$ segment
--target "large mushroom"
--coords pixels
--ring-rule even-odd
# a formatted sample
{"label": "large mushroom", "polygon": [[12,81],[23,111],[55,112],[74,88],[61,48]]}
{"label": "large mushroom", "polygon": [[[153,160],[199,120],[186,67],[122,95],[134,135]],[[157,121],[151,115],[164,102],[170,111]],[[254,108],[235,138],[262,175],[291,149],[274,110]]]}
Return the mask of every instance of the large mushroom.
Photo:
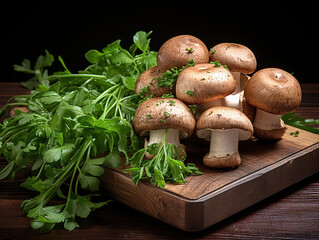
{"label": "large mushroom", "polygon": [[[166,142],[173,144],[178,147],[181,147],[180,138],[185,138],[191,136],[195,130],[196,122],[195,118],[192,112],[186,104],[179,100],[174,98],[152,98],[141,103],[136,112],[132,122],[133,127],[136,134],[141,137],[149,137],[149,140],[145,139],[145,147],[154,143],[161,143],[163,140],[166,129],[167,129]],[[153,156],[146,155],[149,160]]]}
{"label": "large mushroom", "polygon": [[281,119],[281,115],[291,112],[297,108],[300,105],[302,94],[300,85],[296,78],[291,74],[283,70],[276,68],[267,68],[257,71],[251,78],[247,84],[244,91],[246,99],[249,103],[257,108],[255,118],[253,123],[254,129],[254,136],[261,139],[275,140],[279,140],[286,131],[286,127]]}
{"label": "large mushroom", "polygon": [[197,121],[196,129],[196,133],[199,138],[203,138],[206,140],[210,140],[210,149],[208,154],[203,157],[203,162],[207,167],[220,168],[236,167],[240,165],[241,159],[238,150],[238,141],[247,140],[253,135],[253,127],[251,122],[244,113],[234,108],[222,106],[209,108],[201,114]]}
{"label": "large mushroom", "polygon": [[207,48],[205,44],[199,39],[193,36],[189,35],[179,35],[168,40],[161,46],[158,52],[157,60],[157,64],[159,68],[162,72],[169,70],[174,67],[181,68],[186,65],[191,58],[195,63],[195,64],[202,63],[209,63],[209,53]]}
{"label": "large mushroom", "polygon": [[174,91],[168,86],[158,88],[158,79],[162,77],[162,73],[157,66],[154,66],[145,71],[140,75],[135,84],[135,94],[141,94],[145,96],[150,96],[159,97],[163,95],[163,94],[167,94]]}
{"label": "large mushroom", "polygon": [[241,44],[233,43],[221,43],[216,45],[211,49],[210,54],[210,60],[216,62],[214,61],[218,61],[222,64],[225,65],[229,68],[237,83],[236,88],[233,94],[236,94],[242,91],[248,79],[242,76],[244,74],[249,74],[253,73],[256,69],[257,63],[255,56],[251,50],[247,47]]}
{"label": "large mushroom", "polygon": [[230,94],[234,91],[236,86],[236,82],[231,74],[228,70],[223,67],[216,67],[214,64],[204,63],[202,64],[197,64],[193,67],[189,67],[181,71],[176,83],[176,97],[184,102],[188,104],[201,104],[210,102],[224,97]]}

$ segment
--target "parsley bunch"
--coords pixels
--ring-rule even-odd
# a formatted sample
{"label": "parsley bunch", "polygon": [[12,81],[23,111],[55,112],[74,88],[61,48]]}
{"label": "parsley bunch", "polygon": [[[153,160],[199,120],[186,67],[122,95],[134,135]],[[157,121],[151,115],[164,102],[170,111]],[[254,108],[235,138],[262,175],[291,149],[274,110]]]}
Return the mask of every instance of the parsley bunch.
{"label": "parsley bunch", "polygon": [[27,107],[28,113],[16,110],[16,116],[5,119],[0,125],[0,154],[4,156],[8,163],[6,167],[0,171],[0,180],[8,177],[13,180],[16,172],[24,169],[31,168],[31,174],[21,186],[37,192],[36,196],[23,202],[23,209],[32,220],[31,227],[42,232],[49,232],[56,224],[63,223],[65,229],[72,230],[79,226],[76,217],[86,218],[90,212],[108,203],[109,201],[95,202],[98,196],[99,184],[98,176],[104,173],[103,166],[117,167],[122,163],[122,159],[127,159],[142,147],[141,140],[134,134],[131,123],[140,97],[133,94],[135,81],[142,72],[155,65],[157,53],[150,50],[149,45],[151,32],[147,33],[141,31],[134,34],[133,43],[128,51],[122,48],[119,40],[107,45],[102,51],[91,50],[86,53],[85,57],[91,64],[85,69],[76,73],[71,73],[61,57],[57,57],[65,70],[49,75],[47,69],[52,63],[54,58],[47,50],[45,56],[40,56],[32,69],[29,60],[23,60],[22,64],[14,66],[15,70],[35,75],[23,85],[34,89],[30,95],[18,96],[11,99],[0,111],[4,114],[9,107],[18,105]]}
{"label": "parsley bunch", "polygon": [[[281,116],[281,118],[286,124],[305,130],[314,133],[318,134],[319,132],[319,128],[317,127],[315,127],[319,125],[319,119],[305,119],[298,115],[294,112],[292,112]],[[299,135],[299,131],[297,134],[297,132],[293,135],[297,137]]]}
{"label": "parsley bunch", "polygon": [[[151,183],[165,189],[165,182],[185,183],[185,179],[188,175],[193,174],[201,175],[203,173],[199,171],[197,167],[193,163],[189,163],[185,167],[184,161],[186,158],[186,153],[182,148],[166,142],[167,128],[163,138],[162,144],[154,143],[150,145],[146,148],[141,149],[135,153],[129,161],[131,168],[124,170],[127,172],[132,172],[133,181],[136,185],[141,179],[150,179]],[[150,155],[154,155],[154,158],[151,160],[145,160],[144,156],[147,151]]]}

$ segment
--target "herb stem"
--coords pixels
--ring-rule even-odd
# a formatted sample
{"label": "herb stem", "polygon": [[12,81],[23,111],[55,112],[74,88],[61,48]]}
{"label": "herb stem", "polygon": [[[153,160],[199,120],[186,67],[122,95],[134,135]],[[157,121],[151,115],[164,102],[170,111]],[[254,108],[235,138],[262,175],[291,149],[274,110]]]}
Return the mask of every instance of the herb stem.
{"label": "herb stem", "polygon": [[30,95],[16,95],[18,96],[13,96],[8,99],[7,104],[11,102],[13,100],[17,98],[30,98]]}
{"label": "herb stem", "polygon": [[9,103],[4,106],[26,106],[30,105],[27,103],[19,102],[15,102],[13,103]]}
{"label": "herb stem", "polygon": [[[81,161],[84,154],[87,149],[91,144],[91,138],[87,138],[75,154],[73,158],[71,159],[66,171],[64,173],[55,183],[53,186],[58,187],[66,180],[68,176],[70,171],[73,169],[73,172],[72,177],[70,183],[68,194],[68,199],[70,199],[71,195],[73,180],[75,176],[76,170],[77,172],[77,167],[76,167]],[[66,178],[66,179],[63,178],[67,177]]]}
{"label": "herb stem", "polygon": [[168,130],[169,129],[165,129],[165,131],[162,144],[164,152],[164,157],[165,155],[164,159],[167,159],[166,142],[166,138]]}
{"label": "herb stem", "polygon": [[40,178],[40,176],[44,168],[45,164],[44,160],[41,165],[41,167],[38,173],[35,178],[35,181]]}
{"label": "herb stem", "polygon": [[81,86],[84,86],[92,80],[94,79],[92,78],[90,78],[84,82]]}
{"label": "herb stem", "polygon": [[[123,119],[122,112],[120,109],[120,102],[119,97],[121,97],[123,90],[124,89],[120,87],[114,91],[113,93],[108,94],[106,94],[110,96],[109,97],[106,101],[104,108],[104,112],[103,113],[100,117],[100,119],[105,119],[105,118],[110,111],[116,106],[113,118],[117,116],[117,112],[119,112],[120,118]],[[109,105],[112,104],[111,106]]]}
{"label": "herb stem", "polygon": [[[4,130],[0,133],[0,138],[6,138],[9,135],[11,135],[15,133],[21,131],[19,130],[23,130],[27,131],[27,129],[36,125],[38,124],[34,123],[26,126],[22,126],[18,128],[15,126],[9,127]],[[5,136],[6,136],[6,137],[2,137]]]}
{"label": "herb stem", "polygon": [[90,78],[101,79],[105,79],[106,81],[107,77],[104,75],[88,74],[63,74],[61,75],[53,75],[54,77],[59,78],[68,78],[81,77]]}
{"label": "herb stem", "polygon": [[101,116],[100,119],[105,119],[107,115],[114,107],[117,103],[116,101],[110,106],[105,105],[105,111],[107,108],[107,112],[106,110]]}
{"label": "herb stem", "polygon": [[[90,146],[87,151],[87,154],[85,162],[82,167],[84,166],[86,162],[90,159],[91,146]],[[78,187],[79,179],[78,177],[75,185],[75,193],[77,196],[78,191]],[[80,164],[81,161],[78,161],[76,166],[74,170],[75,173],[77,168],[79,172],[81,171],[80,166],[79,168]],[[72,178],[73,181],[74,176],[74,172]],[[71,185],[70,183],[70,187],[71,189]]]}
{"label": "herb stem", "polygon": [[127,99],[131,98],[131,96],[127,96],[125,97],[121,98],[120,97],[119,102],[125,101]]}
{"label": "herb stem", "polygon": [[28,103],[20,102],[9,103],[9,100],[5,105],[0,108],[0,115],[1,115],[5,112],[6,112],[9,107],[12,106],[26,106],[30,105]]}
{"label": "herb stem", "polygon": [[100,96],[96,98],[92,103],[95,104],[103,98],[110,92],[114,89],[119,87],[120,85],[121,84],[117,84],[113,86],[104,91],[103,93],[99,95]]}
{"label": "herb stem", "polygon": [[0,147],[0,151],[2,151],[2,150],[11,139],[26,131],[27,130],[23,129],[17,132],[12,133],[8,134],[11,135],[4,141],[2,145],[3,145],[1,149]]}
{"label": "herb stem", "polygon": [[43,121],[47,122],[50,120],[38,114],[35,114],[34,112],[33,116],[35,116],[39,118],[40,119],[45,120]]}

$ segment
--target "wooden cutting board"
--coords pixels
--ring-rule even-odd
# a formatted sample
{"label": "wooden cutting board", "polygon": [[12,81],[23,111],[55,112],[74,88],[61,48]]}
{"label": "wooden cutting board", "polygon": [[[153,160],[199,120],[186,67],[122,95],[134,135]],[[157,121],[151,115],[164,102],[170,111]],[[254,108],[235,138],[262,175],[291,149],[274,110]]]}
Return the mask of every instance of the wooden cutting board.
{"label": "wooden cutting board", "polygon": [[[276,142],[267,142],[255,139],[239,143],[239,150],[242,160],[241,165],[235,169],[220,170],[207,168],[202,163],[202,158],[208,151],[210,145],[202,144],[187,144],[187,162],[194,162],[205,175],[186,177],[186,183],[182,185],[174,184],[166,184],[165,190],[154,186],[145,181],[141,181],[137,186],[133,184],[130,176],[119,169],[105,169],[105,173],[101,178],[102,185],[109,195],[116,200],[176,227],[186,231],[200,231],[238,212],[299,181],[319,171],[319,136],[287,125],[287,131],[281,140]],[[296,131],[300,131],[298,138],[290,134]]]}

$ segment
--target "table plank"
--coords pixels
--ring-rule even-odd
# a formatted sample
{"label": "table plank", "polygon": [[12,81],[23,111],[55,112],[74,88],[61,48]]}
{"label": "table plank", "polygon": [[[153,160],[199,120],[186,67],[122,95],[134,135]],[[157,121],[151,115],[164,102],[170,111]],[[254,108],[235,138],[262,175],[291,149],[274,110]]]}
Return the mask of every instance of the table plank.
{"label": "table plank", "polygon": [[[195,233],[186,233],[126,206],[118,202],[114,202],[94,212],[86,219],[79,219],[80,228],[68,233],[62,226],[43,236],[30,228],[30,221],[23,213],[20,206],[23,200],[32,197],[34,193],[19,187],[26,177],[26,173],[19,173],[14,182],[4,180],[0,182],[0,233],[1,239],[44,239],[59,239],[63,238],[80,239],[172,239],[180,238],[187,239],[225,239],[234,238],[249,239],[272,238],[307,239],[314,239],[319,237],[319,174],[314,175],[264,200],[201,232]],[[319,118],[319,84],[302,84],[303,96],[302,103],[296,112],[305,118]],[[0,106],[5,103],[9,97],[18,94],[24,94],[29,92],[17,83],[0,83]],[[0,159],[0,169],[5,165],[5,161]],[[107,200],[108,196],[102,193]]]}

